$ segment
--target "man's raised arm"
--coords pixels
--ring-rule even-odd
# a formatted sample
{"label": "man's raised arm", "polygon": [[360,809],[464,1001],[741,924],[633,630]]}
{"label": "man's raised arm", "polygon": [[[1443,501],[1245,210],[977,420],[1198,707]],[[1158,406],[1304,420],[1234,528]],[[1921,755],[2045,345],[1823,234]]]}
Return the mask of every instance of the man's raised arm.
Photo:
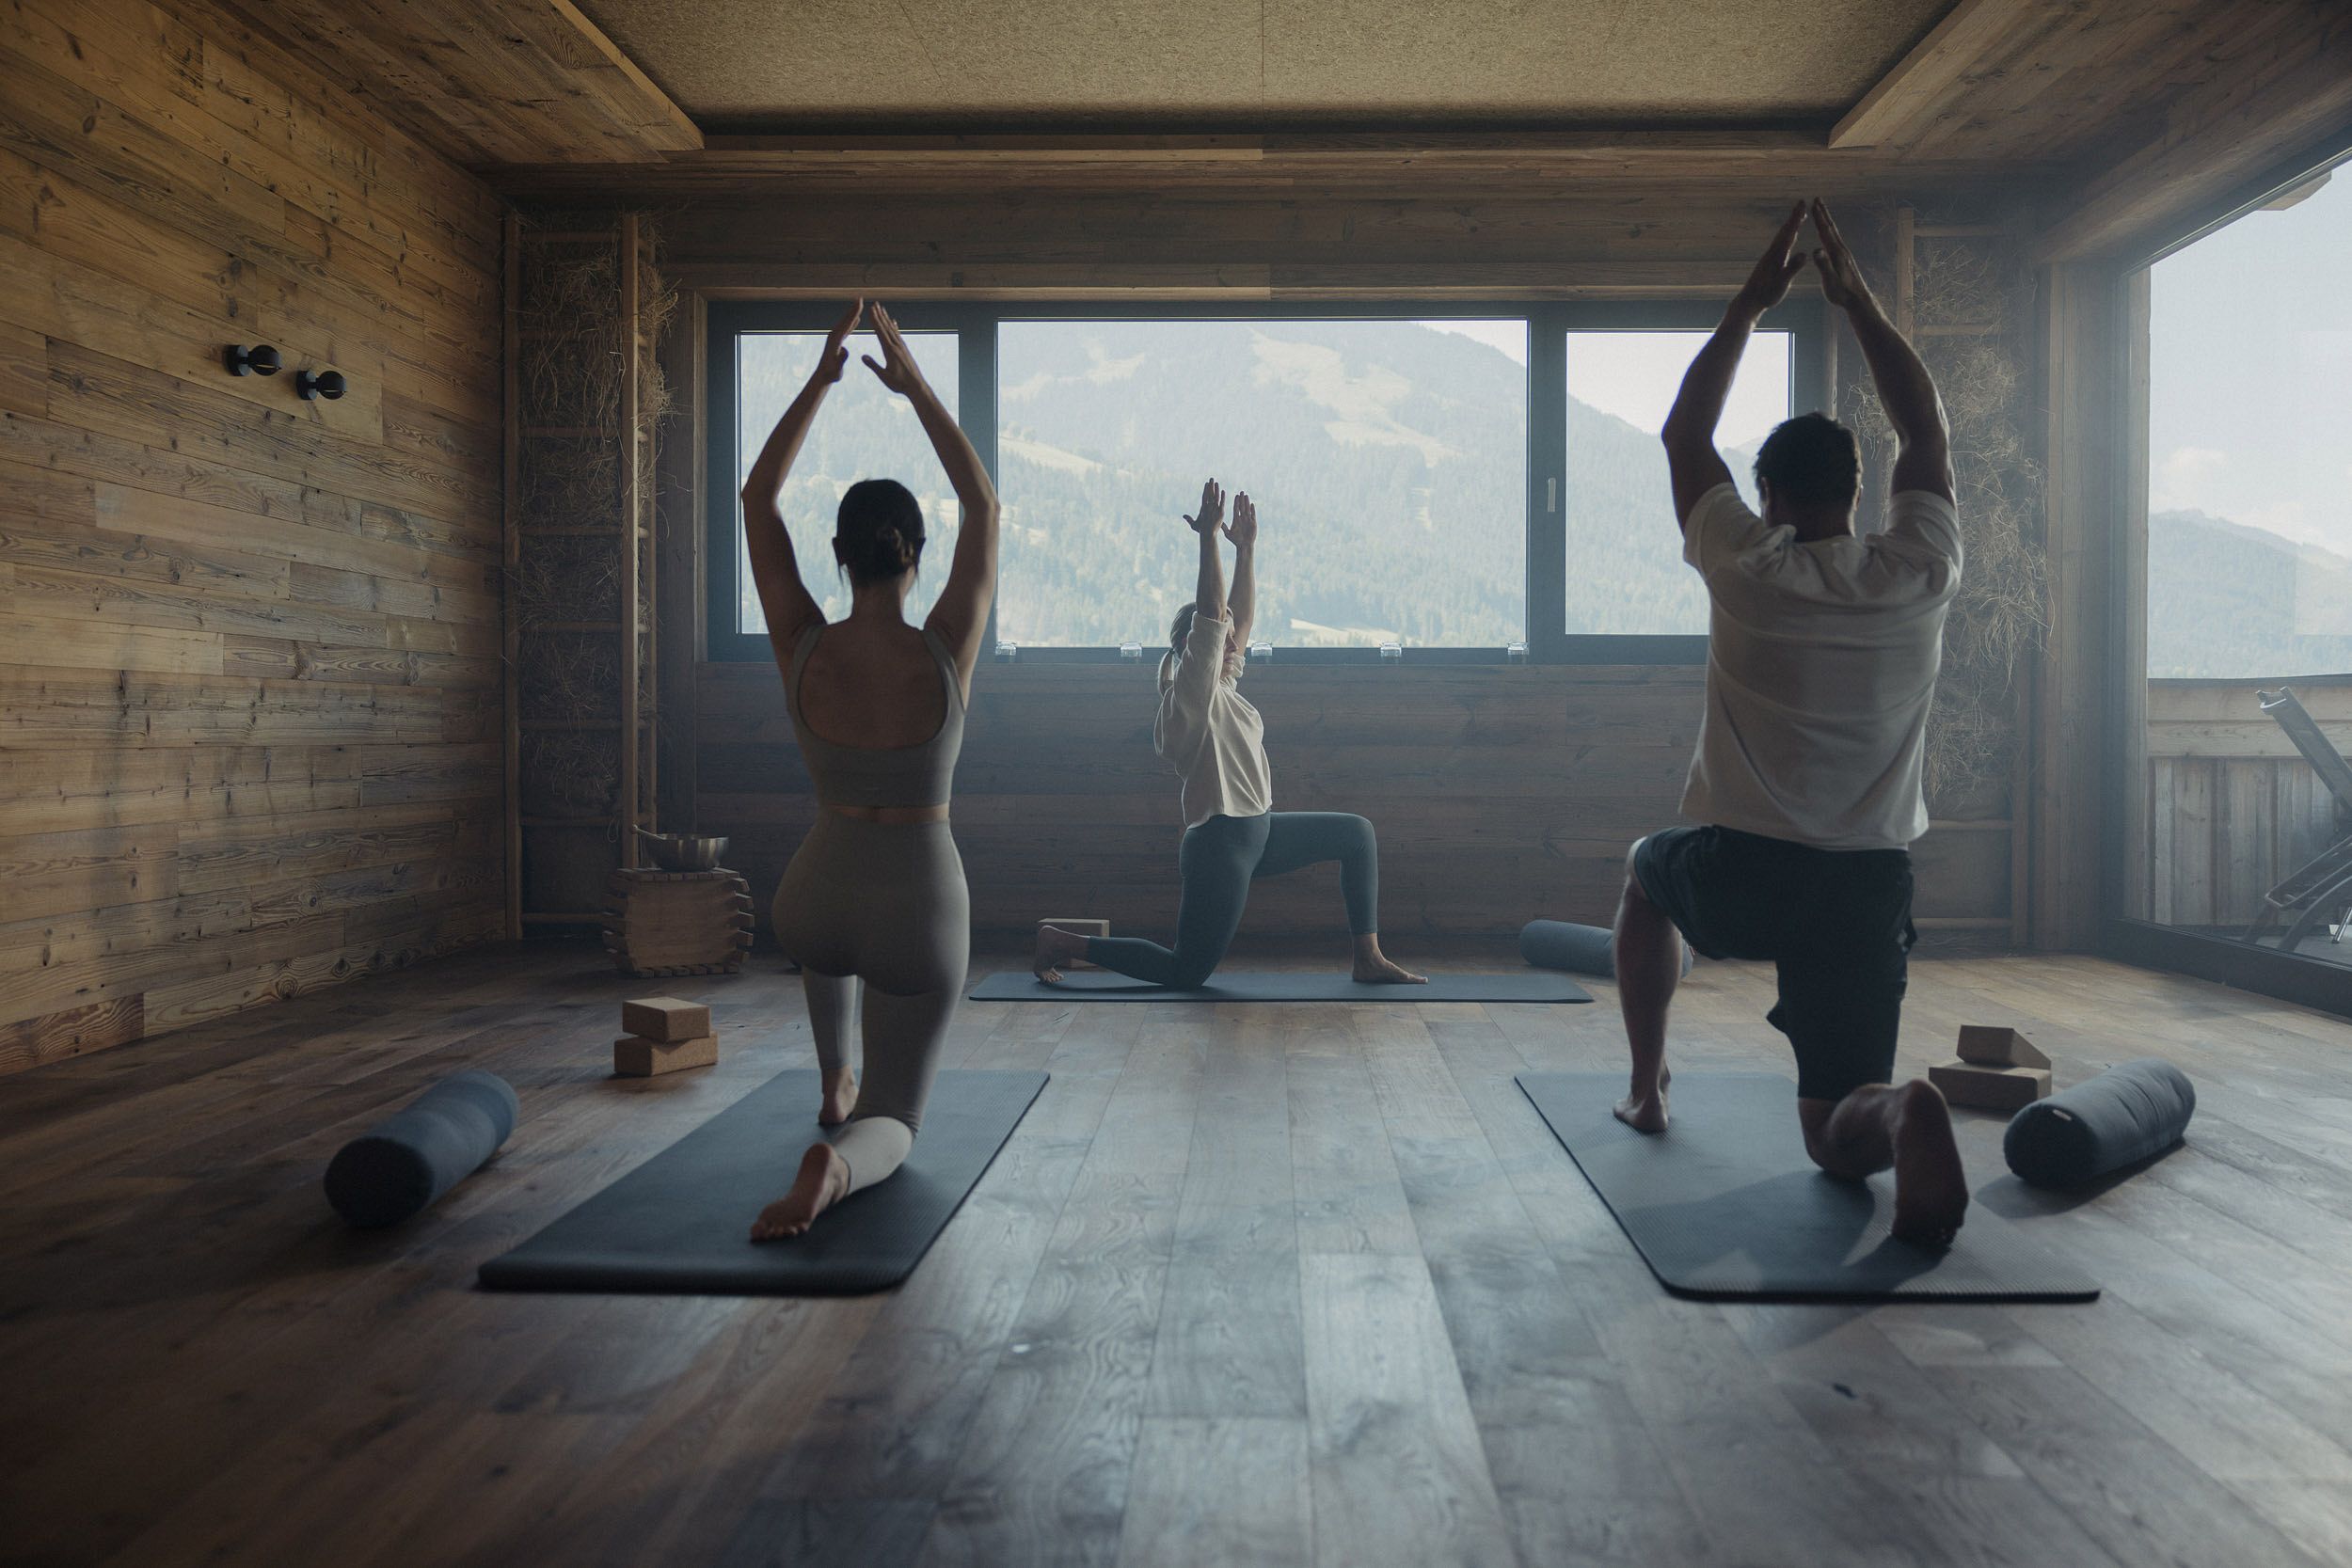
{"label": "man's raised arm", "polygon": [[1870,291],[1825,205],[1817,198],[1811,208],[1821,246],[1812,253],[1826,298],[1846,313],[1868,365],[1882,404],[1899,438],[1899,451],[1890,481],[1894,493],[1918,489],[1953,500],[1955,487],[1947,419],[1931,376],[1918,355],[1887,317]]}
{"label": "man's raised arm", "polygon": [[1798,203],[1774,236],[1747,280],[1726,308],[1722,323],[1692,361],[1661,434],[1668,456],[1677,519],[1686,528],[1693,507],[1705,494],[1733,478],[1715,446],[1715,433],[1744,350],[1760,316],[1784,299],[1804,259],[1795,251],[1795,240],[1806,211]]}

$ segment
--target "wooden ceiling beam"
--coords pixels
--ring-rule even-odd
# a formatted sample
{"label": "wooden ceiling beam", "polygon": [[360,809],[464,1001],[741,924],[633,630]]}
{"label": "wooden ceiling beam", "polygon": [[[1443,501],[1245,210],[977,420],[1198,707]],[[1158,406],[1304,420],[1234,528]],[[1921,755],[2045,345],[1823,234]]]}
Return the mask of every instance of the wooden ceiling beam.
{"label": "wooden ceiling beam", "polygon": [[1899,145],[1941,115],[1988,61],[2013,53],[2021,32],[2043,30],[2074,7],[2063,0],[1962,0],[1835,125],[1827,140],[1832,149],[1851,150]]}
{"label": "wooden ceiling beam", "polygon": [[1927,180],[1967,190],[2017,171],[1968,160],[1913,161],[1899,166],[1874,154],[1832,151],[1814,134],[1645,131],[1528,133],[1293,132],[1255,134],[710,136],[703,149],[628,169],[532,166],[488,171],[493,186],[519,198],[559,198],[599,191],[628,198],[749,198],[798,191],[946,191],[993,189],[1216,191],[1222,194],[1345,189],[1420,195],[1454,188],[1541,191],[1571,198],[1605,188],[1739,190],[1778,198],[1915,188]]}
{"label": "wooden ceiling beam", "polygon": [[2328,0],[2287,8],[2242,57],[2185,90],[2167,105],[2154,135],[2054,187],[2033,250],[2039,261],[2071,261],[2104,256],[2126,260],[2152,252],[2199,226],[2228,217],[2233,205],[2266,194],[2253,186],[2301,172],[2301,166],[2352,147],[2352,14]]}
{"label": "wooden ceiling beam", "polygon": [[346,83],[459,163],[478,167],[510,165],[631,165],[700,149],[700,128],[569,0],[235,0],[243,20],[299,52],[334,79]]}

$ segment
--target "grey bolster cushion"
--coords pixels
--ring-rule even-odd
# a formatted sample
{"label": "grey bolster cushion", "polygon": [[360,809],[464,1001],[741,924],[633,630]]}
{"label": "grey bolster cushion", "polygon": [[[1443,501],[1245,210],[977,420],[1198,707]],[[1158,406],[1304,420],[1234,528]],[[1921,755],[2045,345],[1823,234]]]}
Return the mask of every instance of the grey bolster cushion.
{"label": "grey bolster cushion", "polygon": [[2010,1169],[2019,1179],[2039,1187],[2076,1186],[2180,1143],[2195,1107],[2195,1089],[2186,1076],[2169,1062],[2153,1058],[2130,1061],[2019,1111],[2004,1135],[2004,1155]]}
{"label": "grey bolster cushion", "polygon": [[478,1069],[463,1071],[434,1085],[410,1104],[344,1146],[332,1159],[324,1177],[326,1197],[337,1212],[355,1227],[376,1227],[398,1223],[416,1215],[487,1160],[510,1135],[519,1113],[515,1090],[499,1075]]}
{"label": "grey bolster cushion", "polygon": [[[1520,932],[1519,946],[1524,960],[1532,966],[1608,978],[1613,975],[1613,933],[1606,928],[1559,921],[1538,920],[1528,923]],[[1688,974],[1692,966],[1692,954],[1686,942],[1683,949],[1682,972]]]}

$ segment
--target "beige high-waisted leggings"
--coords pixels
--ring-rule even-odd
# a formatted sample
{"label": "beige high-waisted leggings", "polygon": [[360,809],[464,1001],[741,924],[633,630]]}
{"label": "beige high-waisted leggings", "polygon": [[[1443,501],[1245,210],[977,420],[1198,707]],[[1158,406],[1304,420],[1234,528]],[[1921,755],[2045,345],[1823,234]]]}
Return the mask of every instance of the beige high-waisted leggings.
{"label": "beige high-waisted leggings", "polygon": [[[896,1172],[912,1147],[967,974],[970,944],[969,895],[961,863],[948,823],[880,824],[822,810],[779,884],[771,914],[782,952],[800,962],[819,1066],[829,1070],[852,1064],[862,1067],[856,1110],[832,1140],[848,1165],[852,1193]],[[862,1027],[863,1061],[851,1042]]]}

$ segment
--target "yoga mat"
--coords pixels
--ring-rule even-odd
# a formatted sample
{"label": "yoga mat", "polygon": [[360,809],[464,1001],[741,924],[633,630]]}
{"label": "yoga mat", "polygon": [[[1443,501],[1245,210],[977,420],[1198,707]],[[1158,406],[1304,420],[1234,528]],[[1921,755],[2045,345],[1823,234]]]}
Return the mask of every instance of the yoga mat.
{"label": "yoga mat", "polygon": [[945,1071],[939,1075],[910,1158],[894,1176],[834,1205],[798,1239],[755,1244],[747,1239],[750,1225],[763,1205],[787,1191],[803,1149],[818,1135],[818,1072],[811,1069],[785,1071],[507,1253],[481,1265],[480,1283],[493,1289],[741,1295],[852,1294],[887,1289],[909,1275],[994,1158],[1048,1079],[1042,1072]]}
{"label": "yoga mat", "polygon": [[1947,1252],[1917,1247],[1892,1239],[1893,1186],[1889,1172],[1860,1184],[1837,1180],[1814,1168],[1804,1150],[1791,1080],[1766,1073],[1677,1074],[1672,1085],[1670,1129],[1663,1134],[1642,1135],[1613,1119],[1610,1106],[1626,1092],[1624,1074],[1530,1072],[1516,1080],[1618,1221],[1661,1283],[1673,1294],[1709,1300],[2074,1302],[2096,1299],[2099,1286],[1979,1203],[1971,1203],[1958,1239]]}
{"label": "yoga mat", "polygon": [[967,994],[974,1001],[1195,1002],[1583,1003],[1593,1000],[1581,987],[1560,974],[1537,971],[1432,974],[1427,985],[1374,985],[1355,983],[1344,972],[1220,970],[1201,988],[1159,987],[1101,969],[1065,970],[1063,983],[1048,986],[1025,972],[1000,972],[984,976]]}

